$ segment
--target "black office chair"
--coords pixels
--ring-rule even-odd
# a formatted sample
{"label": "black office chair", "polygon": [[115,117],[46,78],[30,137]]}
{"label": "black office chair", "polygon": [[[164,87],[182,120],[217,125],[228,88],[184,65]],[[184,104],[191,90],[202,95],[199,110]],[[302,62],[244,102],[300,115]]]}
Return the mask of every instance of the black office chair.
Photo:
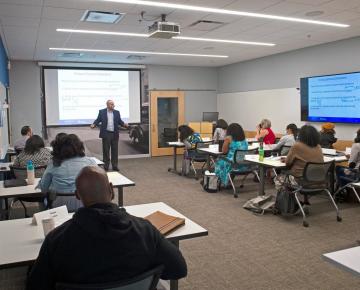
{"label": "black office chair", "polygon": [[[26,217],[31,217],[28,213],[27,208],[24,203],[24,202],[35,203],[39,203],[40,205],[44,205],[44,201],[45,195],[37,194],[39,196],[31,197],[24,197],[14,198],[11,203],[10,205],[10,209],[11,209],[14,203],[18,201],[19,201],[24,209],[25,218]],[[10,169],[16,179],[23,179],[23,180],[27,178],[27,168],[25,167],[18,167],[10,165]],[[44,166],[40,166],[34,167],[35,174],[35,178],[41,178],[47,166],[45,164]]]}
{"label": "black office chair", "polygon": [[155,290],[163,270],[163,266],[159,266],[139,275],[130,279],[123,281],[106,283],[88,284],[81,284],[59,283],[56,284],[56,290],[88,290],[133,290]]}
{"label": "black office chair", "polygon": [[295,196],[296,201],[299,207],[303,217],[303,226],[308,228],[309,224],[306,219],[306,215],[303,208],[302,204],[300,203],[298,194],[314,196],[313,195],[321,194],[322,192],[326,192],[329,198],[336,209],[337,219],[338,222],[342,221],[338,208],[330,192],[329,187],[329,183],[331,171],[334,170],[334,161],[329,162],[320,163],[308,162],[305,166],[303,172],[303,177],[298,182],[298,186],[295,186],[293,193]]}
{"label": "black office chair", "polygon": [[336,200],[340,200],[339,196],[341,192],[347,193],[347,189],[353,190],[352,191],[359,202],[360,202],[360,197],[357,191],[356,192],[356,187],[360,187],[358,185],[360,181],[360,173],[359,169],[355,168],[346,168],[352,172],[352,175],[346,176],[338,176],[338,183],[343,184],[345,183],[345,185],[339,187],[334,194],[334,199]]}
{"label": "black office chair", "polygon": [[228,174],[228,177],[231,184],[233,190],[234,196],[236,199],[238,196],[238,192],[237,194],[236,188],[234,184],[234,180],[236,176],[243,176],[243,177],[240,184],[240,188],[244,187],[244,182],[248,175],[250,174],[254,174],[259,181],[258,171],[257,173],[258,167],[254,164],[244,160],[245,159],[245,155],[252,155],[256,154],[257,150],[258,149],[252,149],[250,150],[236,150],[234,154],[234,159],[231,161],[229,160],[225,157],[220,157],[224,160],[231,163],[231,170]]}
{"label": "black office chair", "polygon": [[200,141],[202,142],[197,142],[194,149],[188,149],[188,152],[190,160],[190,165],[192,170],[193,170],[195,178],[198,179],[198,175],[197,171],[195,167],[195,163],[202,163],[201,169],[202,173],[206,164],[208,160],[208,154],[200,151],[197,149],[203,148],[207,148],[214,142],[210,141]]}

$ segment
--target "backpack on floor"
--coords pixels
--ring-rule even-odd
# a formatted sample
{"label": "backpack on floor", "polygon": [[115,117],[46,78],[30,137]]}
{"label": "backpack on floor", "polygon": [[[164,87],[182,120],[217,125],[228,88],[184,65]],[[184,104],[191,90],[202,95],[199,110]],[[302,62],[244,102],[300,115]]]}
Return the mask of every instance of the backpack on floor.
{"label": "backpack on floor", "polygon": [[282,215],[292,215],[296,213],[298,211],[299,207],[296,201],[295,196],[292,189],[290,185],[286,184],[282,184],[284,185],[278,190],[276,197],[275,206],[275,213],[278,213]]}
{"label": "backpack on floor", "polygon": [[208,171],[207,170],[204,174],[203,179],[203,189],[208,192],[212,193],[217,192],[220,190],[220,181],[218,177],[215,173],[211,173]]}
{"label": "backpack on floor", "polygon": [[275,202],[272,195],[266,195],[262,196],[259,196],[251,199],[246,202],[243,206],[243,208],[257,214],[263,214],[267,211],[272,211],[273,208],[275,204]]}

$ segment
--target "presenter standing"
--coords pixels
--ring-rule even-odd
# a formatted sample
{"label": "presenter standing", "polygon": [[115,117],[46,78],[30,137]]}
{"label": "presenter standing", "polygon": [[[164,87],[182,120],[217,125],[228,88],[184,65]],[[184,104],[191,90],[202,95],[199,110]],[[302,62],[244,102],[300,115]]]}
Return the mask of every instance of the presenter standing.
{"label": "presenter standing", "polygon": [[120,112],[118,110],[114,110],[115,105],[113,100],[108,100],[106,103],[107,108],[100,110],[97,118],[90,127],[93,128],[100,125],[100,132],[99,136],[102,140],[103,155],[103,159],[105,170],[109,169],[110,158],[109,153],[111,148],[111,159],[112,169],[115,171],[119,171],[118,166],[118,152],[119,130],[119,126],[123,127],[128,128],[128,124],[124,123],[120,116]]}

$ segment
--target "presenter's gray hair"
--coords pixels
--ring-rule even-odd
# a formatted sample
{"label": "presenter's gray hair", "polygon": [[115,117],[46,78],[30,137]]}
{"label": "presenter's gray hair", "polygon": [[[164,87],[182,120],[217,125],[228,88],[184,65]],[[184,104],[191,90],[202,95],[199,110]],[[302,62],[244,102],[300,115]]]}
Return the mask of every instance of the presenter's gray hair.
{"label": "presenter's gray hair", "polygon": [[262,119],[260,124],[261,126],[261,128],[266,129],[271,127],[271,121],[268,119]]}

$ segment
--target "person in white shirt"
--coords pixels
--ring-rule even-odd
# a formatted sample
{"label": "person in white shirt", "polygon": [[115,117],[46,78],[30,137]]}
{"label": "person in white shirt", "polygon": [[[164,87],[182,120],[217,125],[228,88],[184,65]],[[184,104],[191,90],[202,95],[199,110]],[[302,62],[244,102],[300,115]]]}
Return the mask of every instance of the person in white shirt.
{"label": "person in white shirt", "polygon": [[227,122],[223,119],[219,119],[216,123],[216,126],[213,137],[213,141],[217,142],[220,141],[224,141],[225,137],[226,137],[226,133],[228,126]]}
{"label": "person in white shirt", "polygon": [[278,143],[272,148],[274,152],[275,151],[279,151],[280,155],[285,156],[289,152],[291,145],[292,147],[295,143],[296,142],[298,129],[296,125],[292,123],[286,126],[286,135],[282,136]]}
{"label": "person in white shirt", "polygon": [[33,134],[32,130],[30,126],[23,126],[21,130],[21,135],[23,136],[19,139],[15,141],[14,145],[14,149],[17,151],[22,151],[25,147],[26,142]]}

